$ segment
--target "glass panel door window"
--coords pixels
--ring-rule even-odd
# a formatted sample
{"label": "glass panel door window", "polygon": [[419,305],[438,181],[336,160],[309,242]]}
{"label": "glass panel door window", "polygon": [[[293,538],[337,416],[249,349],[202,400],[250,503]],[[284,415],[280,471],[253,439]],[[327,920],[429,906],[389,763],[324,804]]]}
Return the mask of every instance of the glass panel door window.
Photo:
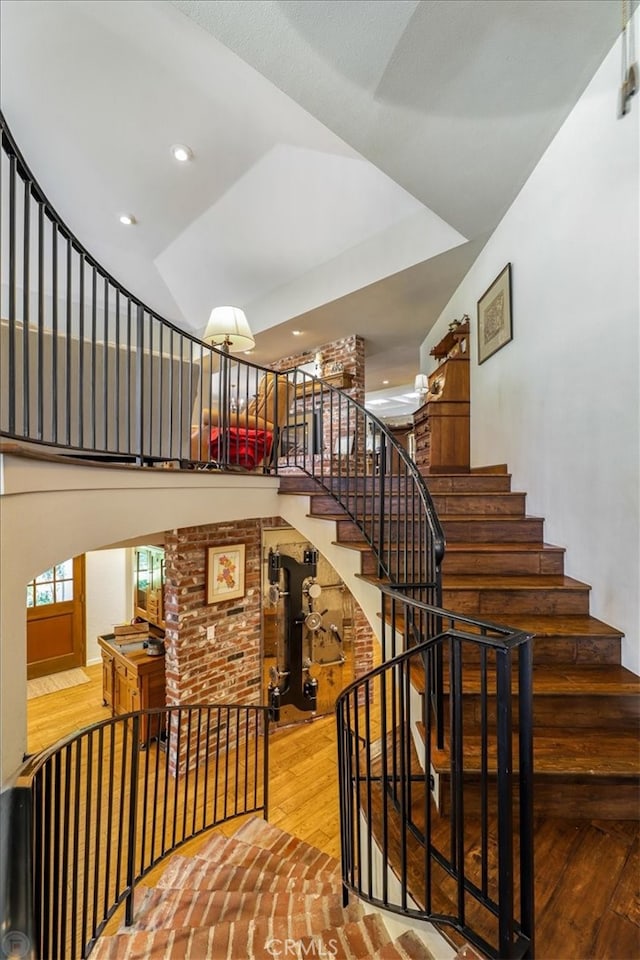
{"label": "glass panel door window", "polygon": [[71,559],[58,564],[42,573],[27,584],[26,595],[26,607],[31,608],[73,600],[74,595],[73,584],[73,561]]}

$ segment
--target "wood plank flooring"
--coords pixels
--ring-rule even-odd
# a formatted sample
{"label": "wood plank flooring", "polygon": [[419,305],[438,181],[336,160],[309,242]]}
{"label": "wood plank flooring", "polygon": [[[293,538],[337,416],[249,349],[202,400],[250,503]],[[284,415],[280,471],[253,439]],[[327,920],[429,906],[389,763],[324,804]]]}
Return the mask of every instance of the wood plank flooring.
{"label": "wood plank flooring", "polygon": [[[640,841],[638,822],[536,818],[536,956],[541,960],[636,960],[640,955]],[[333,716],[273,732],[270,754],[270,820],[335,857],[340,853],[336,777],[335,729]],[[36,752],[61,737],[110,715],[102,704],[101,666],[87,668],[91,683],[32,700],[28,705],[29,730],[28,741],[29,752]]]}

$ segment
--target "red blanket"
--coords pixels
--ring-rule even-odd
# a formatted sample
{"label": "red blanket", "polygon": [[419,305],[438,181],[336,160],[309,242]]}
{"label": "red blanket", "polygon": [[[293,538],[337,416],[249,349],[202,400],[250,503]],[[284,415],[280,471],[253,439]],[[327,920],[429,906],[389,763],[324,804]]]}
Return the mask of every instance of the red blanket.
{"label": "red blanket", "polygon": [[231,465],[239,465],[252,470],[270,456],[273,442],[273,433],[265,430],[254,430],[237,427],[230,427],[226,432],[226,443],[221,435],[222,431],[215,426],[210,433],[210,459]]}

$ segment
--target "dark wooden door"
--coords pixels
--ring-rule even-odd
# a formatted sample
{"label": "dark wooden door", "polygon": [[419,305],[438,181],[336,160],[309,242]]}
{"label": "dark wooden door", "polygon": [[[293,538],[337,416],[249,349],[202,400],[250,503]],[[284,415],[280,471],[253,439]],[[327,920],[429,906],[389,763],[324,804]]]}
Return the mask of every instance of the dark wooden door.
{"label": "dark wooden door", "polygon": [[41,574],[27,585],[27,679],[43,676],[84,665],[85,660],[84,609],[84,555],[54,566]]}

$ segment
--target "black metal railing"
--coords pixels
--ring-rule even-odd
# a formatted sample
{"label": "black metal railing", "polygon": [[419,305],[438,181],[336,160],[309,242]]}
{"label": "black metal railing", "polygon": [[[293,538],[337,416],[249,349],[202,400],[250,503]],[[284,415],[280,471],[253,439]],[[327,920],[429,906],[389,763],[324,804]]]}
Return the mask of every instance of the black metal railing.
{"label": "black metal railing", "polygon": [[[415,591],[383,588],[383,623],[393,657],[346,689],[337,700],[338,742],[343,879],[346,899],[349,891],[382,908],[448,927],[480,948],[487,956],[505,958],[533,957],[532,654],[531,635],[440,610],[409,596]],[[432,715],[423,693],[429,689],[434,659],[431,653],[438,648],[444,651],[445,748],[439,750]]]}
{"label": "black metal railing", "polygon": [[126,923],[132,923],[134,886],[153,866],[186,841],[219,824],[247,814],[262,813],[266,820],[268,808],[268,711],[265,707],[234,705],[168,707],[129,714],[88,727],[26,762],[14,786],[2,794],[0,883],[3,947],[13,938],[16,955],[37,958],[86,958],[105,924],[121,903],[126,902]]}

